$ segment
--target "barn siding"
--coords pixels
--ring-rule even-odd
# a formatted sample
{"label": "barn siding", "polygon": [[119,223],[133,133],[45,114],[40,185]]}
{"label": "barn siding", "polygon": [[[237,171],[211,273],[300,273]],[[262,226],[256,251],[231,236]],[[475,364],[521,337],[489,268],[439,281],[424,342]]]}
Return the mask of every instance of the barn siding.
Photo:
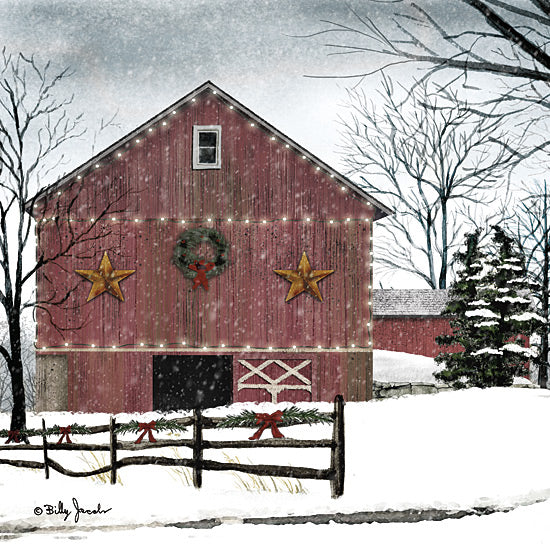
{"label": "barn siding", "polygon": [[[192,346],[216,345],[287,348],[292,346],[329,347],[364,346],[369,340],[370,309],[368,304],[370,273],[362,265],[369,252],[369,226],[366,222],[342,223],[330,225],[287,221],[274,224],[252,224],[220,222],[199,225],[214,227],[231,243],[230,264],[222,274],[209,280],[209,290],[192,289],[192,284],[171,262],[174,246],[182,229],[179,224],[157,221],[141,222],[125,221],[113,226],[111,236],[94,245],[90,259],[60,261],[56,267],[48,270],[48,283],[40,282],[43,292],[66,291],[67,287],[76,287],[64,307],[49,306],[49,314],[60,327],[77,327],[72,331],[40,330],[38,346],[88,345],[111,346],[177,344],[183,341]],[[92,284],[75,273],[73,269],[98,269],[104,250],[108,250],[113,269],[136,269],[134,273],[120,283],[125,302],[106,294],[86,302]],[[274,269],[296,269],[303,251],[307,254],[313,269],[334,269],[334,273],[319,282],[323,303],[305,293],[285,303],[290,283],[273,272]],[[122,240],[121,234],[132,236]],[[192,228],[199,224],[185,224]]]}
{"label": "barn siding", "polygon": [[[441,317],[424,317],[374,317],[373,338],[373,349],[401,352],[430,357],[434,358],[443,351],[454,352],[463,351],[463,347],[459,345],[454,345],[444,349],[439,347],[434,339],[438,336],[452,334],[449,318]],[[524,346],[529,346],[529,337],[519,335],[524,342]]]}
{"label": "barn siding", "polygon": [[[307,159],[304,159],[278,138],[273,142],[270,132],[256,125],[252,128],[247,119],[211,94],[203,94],[196,103],[190,104],[168,119],[166,126],[157,125],[152,133],[144,132],[139,142],[120,147],[122,157],[115,156],[87,174],[76,184],[77,208],[81,218],[95,217],[116,197],[126,192],[117,204],[119,210],[145,218],[169,217],[183,219],[212,217],[217,218],[269,219],[286,217],[290,219],[304,219],[309,216],[315,219],[372,218],[373,208],[349,188],[342,190],[341,185]],[[194,124],[208,125],[217,124],[222,125],[222,168],[218,170],[191,170],[192,130]],[[71,190],[67,189],[66,204],[72,199]]]}
{"label": "barn siding", "polygon": [[374,317],[373,342],[374,349],[402,352],[430,357],[436,357],[441,350],[434,340],[437,336],[452,333],[448,318],[442,317]]}
{"label": "barn siding", "polygon": [[[68,410],[87,412],[142,412],[151,410],[153,402],[152,387],[152,359],[154,355],[183,355],[187,354],[210,355],[233,355],[233,402],[271,401],[271,395],[264,389],[246,389],[239,391],[238,381],[247,371],[238,361],[244,360],[256,366],[267,360],[279,359],[293,367],[305,360],[311,360],[310,367],[301,372],[311,379],[311,393],[303,390],[284,390],[279,394],[278,401],[330,401],[338,394],[351,401],[364,400],[372,398],[372,383],[364,381],[372,371],[372,354],[368,352],[323,352],[299,351],[295,354],[273,351],[252,351],[244,353],[240,350],[193,351],[156,349],[144,351],[94,351],[70,350],[66,355],[68,363],[67,391],[68,395]],[[59,359],[62,355],[51,352],[38,352],[43,361],[48,357]],[[267,372],[274,376],[282,371],[271,368]],[[290,377],[286,380],[291,384],[302,383]]]}
{"label": "barn siding", "polygon": [[[120,149],[60,197],[67,204],[74,199],[79,220],[71,222],[77,231],[88,228],[94,218],[116,198],[120,212],[96,225],[95,235],[110,234],[75,249],[73,256],[48,267],[37,279],[38,294],[50,302],[69,291],[69,300],[60,307],[52,305],[38,313],[38,348],[75,350],[69,354],[69,406],[75,410],[109,409],[146,410],[151,407],[151,356],[158,352],[82,351],[93,344],[96,348],[154,346],[215,346],[263,348],[267,357],[269,347],[290,350],[293,346],[309,348],[344,348],[354,345],[369,355],[372,271],[371,263],[373,206],[341,184],[263,129],[211,93],[205,92],[166,120],[166,127],[160,123]],[[210,290],[191,290],[192,285],[170,261],[177,238],[184,229],[201,226],[218,229],[231,245],[230,264],[222,274],[209,280]],[[337,392],[363,399],[370,394],[364,379],[354,388],[351,379],[368,375],[373,361],[320,350],[311,356],[316,399],[331,400]],[[86,303],[91,284],[75,273],[74,269],[97,269],[104,251],[108,253],[114,269],[136,269],[135,273],[120,283],[125,300],[121,302],[106,293]],[[192,170],[192,125],[222,125],[222,168],[218,170]],[[303,294],[285,303],[290,284],[272,271],[276,269],[296,269],[305,250],[313,269],[334,269],[334,273],[318,283],[324,302]],[[53,250],[58,246],[58,223],[49,222],[42,229],[39,246]],[[56,331],[54,325],[74,330]]]}

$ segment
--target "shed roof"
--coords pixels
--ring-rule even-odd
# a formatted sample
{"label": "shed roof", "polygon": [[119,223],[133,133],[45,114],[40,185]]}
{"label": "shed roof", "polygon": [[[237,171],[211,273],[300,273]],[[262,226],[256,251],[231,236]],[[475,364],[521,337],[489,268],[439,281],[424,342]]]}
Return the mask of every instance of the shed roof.
{"label": "shed roof", "polygon": [[439,316],[444,308],[448,300],[448,290],[418,289],[375,289],[373,292],[373,317],[389,316],[396,317],[401,316],[405,317],[418,316]]}
{"label": "shed roof", "polygon": [[[298,153],[308,158],[337,181],[351,189],[359,198],[372,204],[375,208],[375,221],[393,213],[391,209],[367,193],[358,185],[329,166],[314,155],[299,145],[235,99],[215,85],[211,81],[207,81],[200,86],[141,125],[69,173],[65,175],[53,184],[45,188],[38,196],[36,200],[47,196],[65,186],[71,184],[74,179],[92,170],[95,164],[111,156],[122,146],[147,130],[148,127],[166,118],[190,101],[195,101],[195,97],[205,91],[210,91],[215,94],[221,99],[265,129],[284,141]],[[32,206],[29,201],[26,206],[28,212]]]}

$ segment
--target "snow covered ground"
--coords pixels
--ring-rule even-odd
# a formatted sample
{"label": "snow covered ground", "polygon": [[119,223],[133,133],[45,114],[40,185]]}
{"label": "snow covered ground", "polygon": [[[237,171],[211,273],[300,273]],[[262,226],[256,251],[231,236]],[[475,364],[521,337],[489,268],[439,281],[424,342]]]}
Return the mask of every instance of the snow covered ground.
{"label": "snow covered ground", "polygon": [[[303,541],[327,548],[339,541],[352,540],[378,548],[460,548],[464,547],[533,548],[550,546],[550,533],[546,527],[550,511],[549,502],[540,502],[550,497],[550,469],[545,465],[550,452],[547,424],[550,413],[550,391],[511,388],[477,389],[346,405],[346,481],[344,497],[331,499],[328,481],[301,481],[306,493],[288,494],[280,482],[278,492],[244,490],[243,482],[252,482],[245,474],[204,472],[203,489],[196,490],[172,468],[149,466],[123,468],[120,472],[121,484],[113,486],[86,478],[71,479],[52,472],[50,480],[45,480],[43,472],[0,466],[0,533],[8,533],[22,527],[71,527],[71,531],[36,532],[2,540],[16,549],[40,544],[67,547],[77,540],[80,547],[96,547],[103,542],[153,545],[156,541],[194,544],[204,547],[240,548],[258,544],[270,549]],[[515,511],[488,516],[412,524],[260,526],[238,525],[238,518],[416,508],[466,509],[479,506],[518,507]],[[226,451],[228,458],[214,450],[210,456],[220,459],[328,467],[328,450],[247,449]],[[48,424],[105,424],[107,415],[45,413],[39,416],[30,415],[29,427],[38,427],[43,416]],[[227,524],[206,530],[138,526],[221,517],[229,518]],[[300,426],[282,429],[287,437],[330,437],[330,426]],[[84,453],[57,451],[52,457],[65,466],[80,469],[89,467],[82,460]],[[235,439],[251,436],[251,429],[208,432],[206,438]],[[221,410],[206,411],[215,416],[244,408],[273,411],[274,405],[236,404]],[[110,510],[106,514],[81,515],[76,525],[73,497],[82,508]],[[63,515],[46,515],[46,503],[56,507],[60,501],[72,513],[65,521]],[[127,526],[130,530],[97,532],[88,529],[101,526]],[[330,404],[302,404],[331,411]],[[17,451],[0,452],[1,457],[15,458]],[[0,415],[0,428],[8,425],[8,415]],[[74,436],[74,441],[90,441],[90,436]],[[153,413],[140,416],[144,421],[159,416]],[[40,507],[44,513],[35,516],[34,509]],[[137,415],[119,416],[120,422]],[[95,437],[106,442],[104,434]]]}
{"label": "snow covered ground", "polygon": [[374,370],[373,374],[374,380],[381,382],[402,382],[406,383],[413,382],[436,383],[433,372],[439,369],[433,359],[429,357],[399,352],[395,352],[382,350],[373,350],[373,360]]}
{"label": "snow covered ground", "polygon": [[44,548],[66,549],[129,548],[141,549],[158,547],[177,548],[240,550],[259,548],[267,550],[293,549],[305,544],[314,549],[355,548],[373,548],[377,550],[396,550],[400,549],[425,550],[455,550],[474,549],[522,550],[545,549],[549,547],[548,522],[550,506],[546,503],[520,508],[511,512],[483,517],[468,517],[458,520],[447,520],[439,522],[423,522],[412,524],[330,525],[263,526],[228,524],[211,529],[141,528],[131,530],[79,532],[50,534],[34,534],[7,541],[6,546],[11,549]]}
{"label": "snow covered ground", "polygon": [[[381,350],[373,350],[373,377],[375,381],[382,382],[409,383],[413,382],[416,383],[437,384],[442,382],[436,380],[433,373],[439,370],[442,366],[436,364],[433,358],[420,355],[415,355],[406,353]],[[514,377],[514,385],[521,386],[531,386],[530,382],[527,378],[519,377]]]}

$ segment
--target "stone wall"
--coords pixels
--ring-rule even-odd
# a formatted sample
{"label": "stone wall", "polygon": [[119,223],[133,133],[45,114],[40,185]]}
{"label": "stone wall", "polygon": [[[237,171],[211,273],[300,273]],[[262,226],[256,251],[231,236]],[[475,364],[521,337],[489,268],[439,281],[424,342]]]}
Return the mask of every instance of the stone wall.
{"label": "stone wall", "polygon": [[[384,382],[374,381],[373,386],[373,399],[381,399],[397,397],[405,395],[416,395],[431,394],[454,390],[449,384],[440,384],[420,382],[405,383],[401,382]],[[523,378],[515,378],[514,383],[512,387],[538,389],[537,385]]]}
{"label": "stone wall", "polygon": [[405,395],[414,395],[431,394],[446,391],[451,391],[452,387],[446,384],[439,384],[419,382],[408,383],[392,382],[382,382],[374,381],[373,388],[373,399],[380,399],[398,397]]}

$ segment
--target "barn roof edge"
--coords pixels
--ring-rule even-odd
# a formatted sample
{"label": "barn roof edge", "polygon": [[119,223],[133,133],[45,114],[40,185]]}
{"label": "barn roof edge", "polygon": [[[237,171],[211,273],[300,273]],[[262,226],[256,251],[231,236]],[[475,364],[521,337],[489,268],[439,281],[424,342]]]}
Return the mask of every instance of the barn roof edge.
{"label": "barn roof edge", "polygon": [[300,153],[307,156],[326,172],[332,174],[336,180],[350,188],[361,198],[371,203],[375,208],[374,221],[393,214],[393,210],[367,193],[358,185],[334,169],[290,138],[217,86],[212,81],[208,80],[118,140],[39,192],[35,197],[26,203],[25,208],[31,214],[32,206],[37,202],[65,185],[79,173],[84,173],[91,169],[100,160],[110,155],[122,145],[143,133],[145,129],[167,117],[175,110],[199,94],[210,89],[220,98],[236,106],[238,110],[284,140]]}

